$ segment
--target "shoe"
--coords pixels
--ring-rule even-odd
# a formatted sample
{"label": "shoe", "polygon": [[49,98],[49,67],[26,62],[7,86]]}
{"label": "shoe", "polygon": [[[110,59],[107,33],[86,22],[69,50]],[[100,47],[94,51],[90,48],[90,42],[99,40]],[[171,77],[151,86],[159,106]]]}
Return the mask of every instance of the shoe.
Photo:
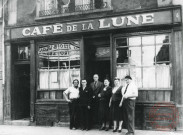
{"label": "shoe", "polygon": [[123,129],[120,130],[119,128],[118,131],[120,134],[122,130]]}
{"label": "shoe", "polygon": [[105,127],[102,127],[98,130],[105,130]]}
{"label": "shoe", "polygon": [[71,129],[76,130],[76,128],[74,127]]}
{"label": "shoe", "polygon": [[82,130],[86,130],[86,128],[82,128]]}
{"label": "shoe", "polygon": [[130,133],[128,132],[124,135],[134,135],[134,133]]}
{"label": "shoe", "polygon": [[113,129],[113,132],[117,132],[117,129]]}
{"label": "shoe", "polygon": [[105,131],[108,131],[109,129],[110,128],[106,128]]}

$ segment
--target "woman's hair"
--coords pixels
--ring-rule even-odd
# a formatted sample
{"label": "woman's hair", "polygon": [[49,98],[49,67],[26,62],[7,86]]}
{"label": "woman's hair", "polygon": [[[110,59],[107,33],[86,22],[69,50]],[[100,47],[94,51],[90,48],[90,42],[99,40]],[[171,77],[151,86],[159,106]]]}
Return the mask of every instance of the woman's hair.
{"label": "woman's hair", "polygon": [[77,81],[79,85],[79,80],[78,79],[74,79],[73,81],[73,85],[75,81]]}
{"label": "woman's hair", "polygon": [[120,81],[120,78],[116,77],[115,76],[114,81],[116,80]]}

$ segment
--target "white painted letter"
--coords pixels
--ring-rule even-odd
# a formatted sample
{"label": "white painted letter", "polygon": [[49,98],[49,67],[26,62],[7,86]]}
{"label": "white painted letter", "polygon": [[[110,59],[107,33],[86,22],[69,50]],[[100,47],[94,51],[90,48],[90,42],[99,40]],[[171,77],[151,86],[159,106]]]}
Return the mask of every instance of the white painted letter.
{"label": "white painted letter", "polygon": [[56,24],[54,25],[53,26],[53,33],[62,33],[62,29],[63,25],[61,24]]}
{"label": "white painted letter", "polygon": [[41,35],[41,33],[38,27],[35,27],[32,33],[30,34],[33,35]]}
{"label": "white painted letter", "polygon": [[72,25],[73,28],[72,31],[77,31],[77,25]]}
{"label": "white painted letter", "polygon": [[89,23],[88,30],[90,29],[93,30],[94,28],[93,29],[93,24],[91,23]]}
{"label": "white painted letter", "polygon": [[113,26],[118,27],[123,25],[124,23],[124,21],[125,17],[121,17],[121,23],[117,24],[117,19],[119,18],[116,17],[114,18],[112,18],[111,17]]}
{"label": "white painted letter", "polygon": [[151,14],[147,14],[141,15],[142,17],[142,24],[154,23],[154,14],[152,12]]}
{"label": "white painted letter", "polygon": [[85,24],[82,24],[82,30],[86,30]]}
{"label": "white painted letter", "polygon": [[127,25],[132,25],[131,22],[133,22],[135,24],[139,24],[139,19],[140,15],[136,15],[135,18],[131,16],[127,16]]}
{"label": "white painted letter", "polygon": [[105,19],[100,19],[99,21],[100,23],[99,28],[109,28],[110,27],[110,23],[109,23],[106,25],[104,25],[104,23]]}
{"label": "white painted letter", "polygon": [[[30,36],[30,28],[24,28],[22,32],[23,36]],[[26,32],[27,32],[27,33],[26,34]]]}
{"label": "white painted letter", "polygon": [[41,34],[47,34],[47,31],[51,29],[49,28],[52,28],[52,25],[47,25],[49,26],[43,26],[43,33]]}
{"label": "white painted letter", "polygon": [[72,28],[69,24],[67,27],[67,32],[73,31],[72,30]]}

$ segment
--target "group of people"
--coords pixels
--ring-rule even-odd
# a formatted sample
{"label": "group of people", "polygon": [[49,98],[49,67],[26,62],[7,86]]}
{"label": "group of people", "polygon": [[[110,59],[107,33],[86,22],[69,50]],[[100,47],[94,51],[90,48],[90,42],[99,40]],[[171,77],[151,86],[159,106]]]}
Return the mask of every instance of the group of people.
{"label": "group of people", "polygon": [[135,112],[135,100],[138,95],[138,91],[137,87],[133,82],[130,76],[125,77],[126,84],[123,86],[120,85],[120,79],[116,77],[114,80],[114,87],[111,87],[109,79],[104,79],[103,83],[99,81],[99,77],[97,73],[93,77],[93,81],[88,87],[86,79],[81,80],[81,87],[79,87],[79,80],[73,80],[73,86],[65,90],[63,94],[66,100],[69,104],[70,122],[70,129],[80,128],[83,130],[89,130],[93,124],[101,124],[100,130],[104,130],[108,131],[113,124],[113,132],[121,132],[122,130],[123,120],[126,124],[128,132],[127,131],[126,135],[134,135],[134,130],[135,124],[134,126]]}

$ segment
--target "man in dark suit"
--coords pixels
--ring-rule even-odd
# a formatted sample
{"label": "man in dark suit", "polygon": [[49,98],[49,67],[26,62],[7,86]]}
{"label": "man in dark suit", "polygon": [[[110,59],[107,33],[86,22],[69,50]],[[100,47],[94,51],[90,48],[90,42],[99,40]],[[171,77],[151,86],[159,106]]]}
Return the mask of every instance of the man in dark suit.
{"label": "man in dark suit", "polygon": [[103,83],[99,81],[99,77],[98,74],[94,74],[93,78],[94,80],[95,81],[91,83],[90,86],[93,91],[93,95],[92,106],[92,118],[93,124],[98,124],[99,122],[98,113],[99,115],[99,96],[98,96],[100,92],[101,92],[103,87]]}
{"label": "man in dark suit", "polygon": [[93,92],[90,87],[87,87],[87,82],[84,78],[81,82],[82,83],[82,87],[79,88],[79,96],[80,94],[79,103],[80,110],[81,126],[82,130],[89,130],[90,127],[89,118],[91,108],[91,104],[93,93]]}

